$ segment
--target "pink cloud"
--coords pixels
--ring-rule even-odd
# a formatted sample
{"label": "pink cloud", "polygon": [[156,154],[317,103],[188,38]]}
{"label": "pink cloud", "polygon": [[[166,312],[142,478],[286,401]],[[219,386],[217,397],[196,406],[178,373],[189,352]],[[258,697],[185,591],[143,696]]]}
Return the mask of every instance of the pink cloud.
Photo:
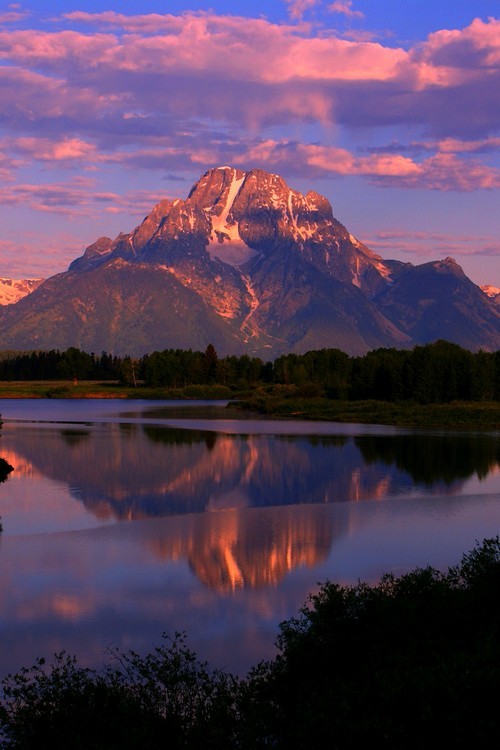
{"label": "pink cloud", "polygon": [[[245,123],[266,124],[266,98],[277,104],[275,118],[283,122],[306,117],[305,108],[295,105],[296,99],[322,99],[308,116],[322,120],[326,116],[346,125],[364,121],[378,125],[401,122],[402,114],[409,124],[435,121],[435,127],[463,127],[466,119],[476,128],[480,119],[483,128],[496,127],[498,116],[493,97],[498,81],[494,75],[484,80],[484,69],[469,58],[469,65],[452,65],[453,60],[441,60],[438,53],[451,47],[450,37],[464,50],[488,50],[486,60],[494,61],[500,52],[496,22],[474,23],[467,29],[454,32],[439,32],[422,45],[408,52],[379,44],[311,35],[294,26],[278,25],[262,20],[188,13],[181,16],[127,17],[112,12],[97,14],[79,12],[69,17],[95,24],[121,25],[120,32],[134,29],[133,33],[97,33],[16,31],[0,34],[0,56],[37,71],[58,72],[68,88],[67,95],[71,98],[75,93],[69,81],[94,91],[112,109],[119,109],[125,98],[152,107],[150,93],[156,96],[156,107],[168,110],[168,102],[175,102],[175,109],[196,117],[198,105],[202,113],[220,119],[243,118]],[[474,100],[481,112],[450,119],[448,92],[452,93],[451,106],[458,111],[472,95],[478,76],[483,78],[483,101]],[[160,102],[157,95],[169,88],[169,101]],[[200,101],[196,80],[202,81],[205,94]],[[236,95],[243,85],[246,89],[244,98]],[[145,35],[144,28],[155,30],[154,36]]]}
{"label": "pink cloud", "polygon": [[62,128],[68,127],[68,121],[73,119],[83,125],[85,121],[92,121],[99,115],[113,107],[118,108],[116,96],[108,97],[101,95],[89,87],[72,85],[62,77],[57,78],[16,66],[0,67],[0,95],[2,102],[4,128],[11,126],[14,135],[24,128],[31,129],[37,122],[36,131],[44,131],[49,120],[53,129],[59,129],[57,124],[60,120]]}
{"label": "pink cloud", "polygon": [[114,36],[102,34],[86,35],[71,31],[63,31],[55,33],[44,32],[35,30],[17,30],[0,32],[0,59],[7,59],[25,64],[29,66],[40,65],[49,68],[54,68],[64,61],[92,67],[94,60],[103,61],[110,52],[110,48],[117,44]]}
{"label": "pink cloud", "polygon": [[391,174],[378,173],[375,180],[378,184],[410,188],[421,188],[445,191],[455,191],[468,192],[480,189],[495,189],[500,187],[500,170],[477,162],[468,161],[465,169],[464,163],[453,154],[437,154],[420,163],[415,171],[408,174],[391,175]]}
{"label": "pink cloud", "polygon": [[287,174],[315,175],[329,174],[342,176],[353,175],[362,176],[381,186],[408,188],[420,188],[447,191],[453,190],[463,192],[481,189],[492,189],[500,187],[500,170],[477,162],[468,161],[466,170],[462,161],[452,154],[437,154],[420,162],[399,154],[373,154],[368,157],[354,155],[345,149],[329,146],[309,145],[291,142],[267,140],[252,146],[234,163],[245,164],[254,162],[266,168],[275,169],[281,168]]}
{"label": "pink cloud", "polygon": [[[252,157],[262,166],[280,163],[286,171],[304,174],[360,175],[379,184],[462,190],[496,188],[499,174],[490,164],[471,160],[470,155],[493,153],[498,147],[500,61],[500,21],[474,21],[467,29],[437,32],[409,51],[372,42],[348,41],[329,34],[316,35],[309,27],[204,13],[126,16],[112,11],[94,14],[78,10],[62,18],[89,26],[86,32],[21,30],[0,31],[0,58],[10,64],[0,68],[0,83],[6,140],[15,153],[47,165],[78,163],[87,167],[123,165],[190,170],[192,165],[211,166],[219,160],[244,163]],[[296,144],[269,139],[266,127],[294,126],[298,123],[349,128],[419,128],[434,140],[416,142],[408,148],[374,149],[368,157],[329,145]],[[356,14],[351,2],[334,3],[337,12]],[[428,159],[417,161],[422,152],[430,154]],[[292,4],[297,12],[306,5]]]}
{"label": "pink cloud", "polygon": [[2,25],[19,22],[27,18],[30,14],[29,12],[21,10],[19,5],[11,5],[11,11],[0,12],[0,25]]}
{"label": "pink cloud", "polygon": [[352,9],[353,4],[352,0],[336,0],[328,6],[330,12],[344,15],[349,18],[362,18],[365,16],[361,11]]}
{"label": "pink cloud", "polygon": [[291,19],[296,20],[301,20],[305,12],[311,8],[318,4],[318,0],[284,0],[285,4],[287,5],[289,14]]}
{"label": "pink cloud", "polygon": [[[276,82],[292,81],[303,78],[311,80],[361,80],[392,77],[397,72],[397,67],[407,56],[403,50],[396,50],[369,42],[355,43],[333,37],[322,38],[300,35],[297,27],[272,24],[261,19],[246,19],[185,13],[182,17],[164,16],[162,25],[140,16],[141,24],[152,23],[156,31],[154,37],[133,33],[120,37],[112,33],[82,34],[70,30],[50,33],[27,30],[0,33],[0,58],[49,69],[57,68],[64,61],[85,69],[100,66],[109,71],[138,71],[168,76],[169,71],[197,73],[224,73],[224,78]],[[112,17],[126,28],[137,26],[139,20],[111,13],[99,14],[77,13],[79,17],[93,18],[101,22]],[[252,65],[248,67],[248,59],[252,59]]]}
{"label": "pink cloud", "polygon": [[10,181],[13,177],[13,170],[14,170],[21,165],[20,161],[13,158],[10,154],[0,151],[0,175],[2,180],[6,181]]}
{"label": "pink cloud", "polygon": [[441,139],[436,145],[439,151],[445,153],[479,153],[500,150],[500,137],[491,137],[486,139],[467,141],[451,138]]}
{"label": "pink cloud", "polygon": [[43,161],[55,162],[77,160],[96,158],[97,149],[94,145],[77,138],[63,138],[60,142],[50,140],[45,138],[25,137],[17,138],[13,143],[14,147],[22,153],[28,155],[32,158]]}
{"label": "pink cloud", "polygon": [[[0,276],[9,278],[20,279],[28,277],[33,278],[46,278],[54,273],[54,268],[61,270],[68,266],[70,261],[82,253],[81,241],[73,236],[59,233],[47,237],[43,238],[43,253],[33,253],[33,243],[40,244],[40,237],[34,238],[30,236],[21,239],[17,236],[15,240],[0,240]],[[26,257],[30,257],[29,269],[26,268]]]}
{"label": "pink cloud", "polygon": [[[104,28],[113,28],[124,32],[144,34],[156,34],[163,32],[177,33],[182,29],[182,16],[177,16],[170,14],[159,14],[155,13],[131,16],[113,11],[108,11],[93,13],[82,11],[74,11],[63,14],[60,20],[67,20]],[[187,12],[186,15],[201,15]]]}

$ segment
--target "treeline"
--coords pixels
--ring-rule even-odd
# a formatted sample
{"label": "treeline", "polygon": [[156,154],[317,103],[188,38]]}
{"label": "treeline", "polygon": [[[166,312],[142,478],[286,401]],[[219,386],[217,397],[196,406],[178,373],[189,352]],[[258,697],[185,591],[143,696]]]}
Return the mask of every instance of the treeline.
{"label": "treeline", "polygon": [[450,342],[438,341],[431,344],[416,347],[412,350],[380,349],[374,350],[361,357],[351,357],[336,349],[309,352],[303,355],[290,354],[279,358],[274,362],[273,377],[275,383],[290,383],[300,386],[315,384],[323,389],[328,397],[336,399],[360,400],[373,399],[395,402],[409,400],[424,404],[463,400],[467,401],[500,400],[500,352],[472,352]]}
{"label": "treeline", "polygon": [[13,381],[74,379],[87,380],[120,380],[124,360],[103,352],[101,356],[96,356],[72,347],[62,352],[58,350],[40,351],[21,353],[8,351],[0,353],[0,380]]}
{"label": "treeline", "polygon": [[217,383],[241,389],[249,385],[291,385],[297,387],[297,394],[325,396],[331,399],[360,400],[373,399],[391,401],[411,400],[421,403],[435,403],[459,400],[471,401],[500,400],[500,350],[494,353],[481,351],[473,353],[445,340],[417,347],[411,350],[383,349],[374,350],[363,356],[352,357],[338,349],[315,350],[302,355],[296,354],[283,355],[270,363],[247,355],[219,358],[211,345],[205,352],[167,350],[146,355],[140,362],[140,372],[145,384],[154,387],[177,387],[195,383]]}
{"label": "treeline", "polygon": [[460,564],[442,573],[431,567],[417,569],[400,577],[387,573],[377,585],[342,586],[328,581],[308,600],[297,616],[281,623],[277,641],[278,655],[272,660],[256,665],[244,679],[220,670],[212,670],[187,648],[181,636],[167,639],[146,656],[112,650],[113,663],[99,671],[80,666],[75,658],[61,652],[50,665],[40,658],[34,666],[4,678],[0,684],[0,748],[8,750],[38,750],[42,745],[55,750],[162,750],[167,747],[177,750],[308,750],[312,748],[336,748],[340,750],[369,746],[400,749],[495,747],[499,736],[498,691],[500,676],[500,631],[499,627],[500,539],[488,539],[464,556]]}
{"label": "treeline", "polygon": [[485,401],[500,400],[500,351],[492,352],[479,351],[474,353],[450,342],[439,341],[408,350],[378,349],[361,356],[350,356],[338,349],[323,349],[300,354],[286,354],[271,362],[247,355],[219,357],[212,344],[203,351],[168,349],[151,353],[139,359],[112,356],[104,352],[99,356],[71,348],[65,351],[34,352],[24,354],[4,353],[0,360],[0,380],[43,380],[66,379],[91,380],[117,380],[128,385],[142,384],[151,388],[181,388],[191,385],[224,385],[236,390],[259,385],[281,385],[294,386],[298,394],[344,400],[414,401],[423,404],[456,401]]}

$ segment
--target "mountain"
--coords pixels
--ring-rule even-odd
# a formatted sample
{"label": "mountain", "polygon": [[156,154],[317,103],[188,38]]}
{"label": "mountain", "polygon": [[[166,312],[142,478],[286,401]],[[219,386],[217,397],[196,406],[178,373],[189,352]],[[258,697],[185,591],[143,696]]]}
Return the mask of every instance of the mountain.
{"label": "mountain", "polygon": [[500,317],[495,303],[466,276],[461,268],[451,257],[444,260],[422,264],[406,271],[386,289],[377,295],[376,301],[380,310],[402,330],[409,335],[416,344],[423,344],[438,339],[446,339],[471,350],[499,348]]}
{"label": "mountain", "polygon": [[353,237],[335,217],[327,199],[312,191],[304,195],[288,187],[282,177],[256,169],[246,172],[223,166],[204,173],[185,200],[161,200],[139,226],[126,235],[99,238],[63,272],[48,279],[26,297],[0,311],[0,348],[20,349],[77,348],[138,356],[155,349],[176,348],[204,349],[211,342],[220,354],[247,353],[270,358],[285,352],[335,346],[353,355],[378,347],[406,347],[443,337],[470,348],[500,349],[500,309],[451,259],[419,266],[381,258]]}
{"label": "mountain", "polygon": [[15,303],[32,292],[43,282],[43,279],[31,279],[17,280],[5,278],[0,278],[0,305],[9,305]]}

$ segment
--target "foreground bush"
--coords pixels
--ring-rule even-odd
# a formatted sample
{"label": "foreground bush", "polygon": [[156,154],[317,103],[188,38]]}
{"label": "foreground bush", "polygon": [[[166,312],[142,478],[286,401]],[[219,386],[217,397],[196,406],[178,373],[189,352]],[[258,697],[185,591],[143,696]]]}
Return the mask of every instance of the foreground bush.
{"label": "foreground bush", "polygon": [[3,736],[0,747],[33,750],[45,747],[55,750],[109,750],[169,748],[235,748],[235,698],[238,693],[238,681],[230,675],[209,671],[207,665],[198,661],[195,654],[186,647],[182,637],[178,634],[172,640],[164,635],[164,643],[144,658],[132,652],[126,654],[114,653],[118,666],[110,666],[100,671],[79,667],[75,658],[61,652],[49,666],[42,658],[33,666],[3,680],[4,701],[0,714],[0,725]]}
{"label": "foreground bush", "polygon": [[[348,588],[327,582],[301,611],[299,616],[282,624],[278,642],[280,653],[274,661],[255,670],[251,678],[255,685],[252,705],[261,724],[259,735],[271,739],[273,748],[347,748],[377,744],[392,748],[482,747],[499,737],[498,692],[500,685],[500,540],[487,540],[464,557],[460,565],[443,574],[432,568],[418,569],[401,577],[386,574],[375,588],[362,583]],[[267,715],[260,709],[267,704],[273,706]]]}
{"label": "foreground bush", "polygon": [[418,569],[399,578],[386,574],[377,585],[342,586],[327,581],[297,615],[280,626],[277,657],[254,668],[245,680],[210,670],[185,645],[179,635],[146,657],[116,652],[117,666],[99,672],[80,668],[75,659],[61,654],[48,668],[43,661],[3,680],[4,699],[0,717],[4,748],[27,749],[43,747],[85,749],[104,748],[288,748],[350,748],[369,744],[392,748],[483,747],[499,741],[497,698],[500,681],[500,537],[485,541],[463,557],[461,564],[442,573],[432,568]]}

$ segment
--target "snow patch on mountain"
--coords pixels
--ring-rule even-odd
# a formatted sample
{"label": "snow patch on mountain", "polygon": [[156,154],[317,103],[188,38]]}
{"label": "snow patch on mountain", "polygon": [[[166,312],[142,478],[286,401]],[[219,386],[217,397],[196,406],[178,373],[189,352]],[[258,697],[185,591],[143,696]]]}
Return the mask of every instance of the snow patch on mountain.
{"label": "snow patch on mountain", "polygon": [[231,212],[238,193],[245,180],[246,174],[238,179],[236,170],[232,170],[232,178],[223,207],[219,215],[211,208],[206,210],[211,222],[211,233],[209,239],[208,251],[212,260],[216,258],[225,263],[235,266],[240,266],[256,257],[259,253],[248,246],[241,238],[238,223],[234,218]]}
{"label": "snow patch on mountain", "polygon": [[491,285],[485,285],[480,287],[482,290],[488,297],[493,298],[497,297],[500,293],[500,288],[495,287]]}
{"label": "snow patch on mountain", "polygon": [[43,282],[43,279],[31,279],[17,280],[5,278],[0,278],[0,305],[7,305],[14,304],[18,301],[32,292]]}

